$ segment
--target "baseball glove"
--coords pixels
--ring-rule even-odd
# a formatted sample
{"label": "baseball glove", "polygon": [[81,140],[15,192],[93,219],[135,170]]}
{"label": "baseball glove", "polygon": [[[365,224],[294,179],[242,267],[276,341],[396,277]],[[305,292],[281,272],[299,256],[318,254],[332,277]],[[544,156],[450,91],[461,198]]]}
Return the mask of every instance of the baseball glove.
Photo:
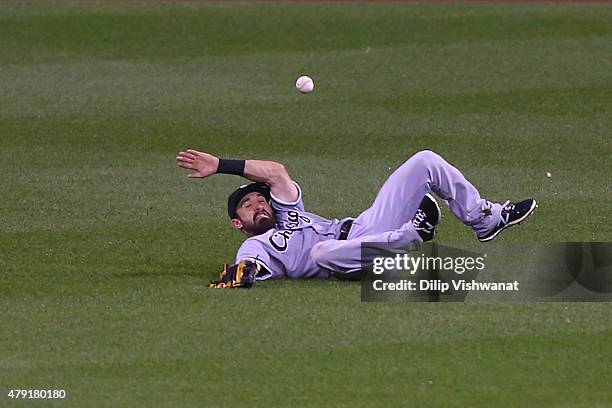
{"label": "baseball glove", "polygon": [[211,281],[209,285],[210,288],[249,288],[253,285],[257,271],[257,266],[254,262],[248,261],[242,261],[236,264],[225,264],[218,280]]}

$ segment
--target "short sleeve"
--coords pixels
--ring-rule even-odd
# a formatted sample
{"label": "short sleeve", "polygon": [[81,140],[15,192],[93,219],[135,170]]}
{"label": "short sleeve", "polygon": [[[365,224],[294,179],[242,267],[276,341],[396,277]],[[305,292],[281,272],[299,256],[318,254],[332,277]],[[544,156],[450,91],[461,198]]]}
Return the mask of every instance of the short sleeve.
{"label": "short sleeve", "polygon": [[303,195],[302,190],[298,183],[294,181],[292,181],[296,187],[298,191],[298,197],[295,201],[291,202],[287,202],[283,201],[271,194],[272,208],[276,211],[304,211]]}
{"label": "short sleeve", "polygon": [[256,240],[246,240],[239,249],[236,256],[236,263],[237,263],[243,260],[249,260],[256,263],[258,266],[258,272],[256,276],[256,280],[267,280],[273,276],[273,272],[270,266],[270,259],[269,255],[261,243]]}

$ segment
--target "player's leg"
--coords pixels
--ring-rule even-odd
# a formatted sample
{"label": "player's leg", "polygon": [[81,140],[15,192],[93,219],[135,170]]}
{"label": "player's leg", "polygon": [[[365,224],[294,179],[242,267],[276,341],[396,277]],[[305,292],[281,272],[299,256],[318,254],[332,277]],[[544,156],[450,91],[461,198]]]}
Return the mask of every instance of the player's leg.
{"label": "player's leg", "polygon": [[477,190],[465,177],[461,172],[432,151],[423,151],[414,155],[395,171],[384,184],[371,207],[356,218],[346,241],[329,240],[319,243],[312,248],[311,255],[316,264],[328,270],[344,273],[349,273],[360,269],[364,266],[361,257],[361,246],[363,242],[379,242],[406,248],[406,244],[418,246],[423,239],[419,233],[419,224],[414,222],[416,212],[425,194],[431,191],[446,201],[452,213],[465,224],[472,227],[481,241],[485,241],[495,238],[500,231],[526,218],[535,209],[535,200],[529,199],[515,205],[509,203],[501,204],[488,201],[482,198]]}
{"label": "player's leg", "polygon": [[367,260],[362,258],[362,243],[382,243],[387,253],[405,253],[411,250],[415,250],[421,245],[422,240],[413,227],[411,221],[398,229],[347,240],[339,240],[333,239],[320,242],[313,246],[310,253],[312,260],[322,269],[342,274],[349,274],[360,271],[369,267]]}
{"label": "player's leg", "polygon": [[452,213],[465,224],[471,226],[478,236],[485,234],[493,228],[499,222],[502,205],[488,201],[481,197],[478,191],[459,170],[450,164],[439,155],[430,151],[421,151],[412,156],[395,171],[387,180],[378,193],[371,207],[364,211],[355,221],[348,238],[350,239],[396,229],[405,224],[414,216],[421,200],[425,194],[431,191],[446,201]]}
{"label": "player's leg", "polygon": [[433,239],[436,226],[440,219],[441,215],[440,209],[434,198],[428,193],[422,200],[413,219],[397,229],[376,234],[362,236],[347,240],[329,240],[318,243],[313,247],[310,254],[313,260],[320,268],[339,273],[345,276],[350,275],[354,272],[371,267],[370,260],[364,258],[362,252],[362,243],[366,242],[370,244],[377,243],[383,245],[379,248],[384,254],[395,253],[401,254],[417,249],[423,242]]}

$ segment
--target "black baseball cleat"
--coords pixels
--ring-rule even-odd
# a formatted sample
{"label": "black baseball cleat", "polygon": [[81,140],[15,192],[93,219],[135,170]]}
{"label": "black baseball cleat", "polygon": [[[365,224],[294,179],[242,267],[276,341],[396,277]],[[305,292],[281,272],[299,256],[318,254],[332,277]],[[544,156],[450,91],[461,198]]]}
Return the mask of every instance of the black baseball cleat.
{"label": "black baseball cleat", "polygon": [[508,228],[521,222],[531,215],[537,206],[537,202],[533,199],[529,198],[515,204],[507,201],[502,205],[500,221],[498,223],[493,229],[484,235],[478,237],[479,241],[484,242],[490,241],[496,238],[499,233]]}
{"label": "black baseball cleat", "polygon": [[412,221],[412,223],[424,243],[433,239],[436,231],[436,226],[439,222],[441,217],[441,211],[439,205],[431,194],[426,194],[421,202],[417,211]]}

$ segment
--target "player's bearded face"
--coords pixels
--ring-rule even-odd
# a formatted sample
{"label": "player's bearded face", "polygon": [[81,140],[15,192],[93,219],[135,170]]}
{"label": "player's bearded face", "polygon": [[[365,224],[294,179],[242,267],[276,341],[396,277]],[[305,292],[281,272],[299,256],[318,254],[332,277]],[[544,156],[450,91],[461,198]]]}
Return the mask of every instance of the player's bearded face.
{"label": "player's bearded face", "polygon": [[242,224],[242,228],[248,236],[258,235],[266,232],[275,226],[276,222],[272,208],[266,200],[264,196],[258,193],[250,193],[241,202],[237,209],[237,215]]}

